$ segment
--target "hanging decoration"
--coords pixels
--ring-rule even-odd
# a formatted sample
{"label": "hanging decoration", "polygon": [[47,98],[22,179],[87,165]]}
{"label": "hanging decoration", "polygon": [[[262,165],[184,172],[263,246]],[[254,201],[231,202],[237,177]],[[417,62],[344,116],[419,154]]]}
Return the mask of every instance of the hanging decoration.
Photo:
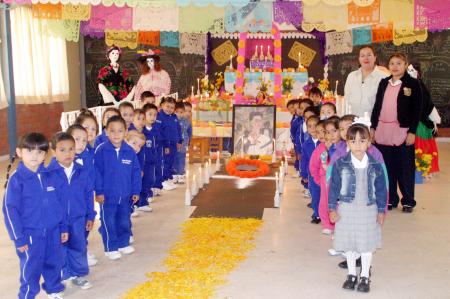
{"label": "hanging decoration", "polygon": [[161,32],[160,33],[160,43],[161,47],[170,47],[179,48],[179,33],[177,32],[167,32],[163,31]]}
{"label": "hanging decoration", "polygon": [[81,5],[83,4],[74,5],[72,4],[62,5],[62,19],[73,20],[81,20],[85,21],[90,19],[91,11],[91,6],[89,5]]}
{"label": "hanging decoration", "polygon": [[156,47],[160,45],[160,32],[158,31],[139,31],[138,36],[138,43],[142,45],[145,45],[152,46]]}
{"label": "hanging decoration", "polygon": [[366,6],[370,5],[375,1],[373,0],[303,0],[302,2],[306,5],[315,5],[321,2],[325,3],[329,5],[338,6],[342,6],[348,4],[352,2],[359,6]]}
{"label": "hanging decoration", "polygon": [[295,41],[290,50],[288,54],[288,57],[293,60],[299,63],[299,58],[301,59],[300,64],[306,67],[309,67],[313,60],[316,54],[316,51],[297,41]]}
{"label": "hanging decoration", "polygon": [[43,4],[39,3],[37,4],[33,4],[32,7],[33,17],[35,18],[48,19],[61,19],[62,13],[62,6],[60,3],[56,4],[49,4],[51,3]]}
{"label": "hanging decoration", "polygon": [[352,2],[352,3],[348,4],[348,24],[363,24],[378,23],[380,19],[380,0],[375,0],[371,5],[367,6],[359,6]]}
{"label": "hanging decoration", "polygon": [[132,26],[133,30],[152,31],[178,31],[179,27],[179,11],[178,6],[174,5],[166,5],[162,6],[137,7],[133,9],[133,17]]}
{"label": "hanging decoration", "polygon": [[394,27],[399,28],[410,29],[414,29],[414,6],[412,0],[391,0],[387,1],[381,1],[380,8],[380,22],[385,23],[393,22]]}
{"label": "hanging decoration", "polygon": [[411,44],[417,41],[422,42],[423,42],[427,39],[428,35],[428,31],[425,29],[418,30],[406,29],[396,29],[394,26],[393,37],[393,44],[397,46],[399,46],[402,44]]}
{"label": "hanging decoration", "polygon": [[428,29],[428,31],[437,31],[444,30],[450,27],[450,1],[446,0],[446,1],[439,0],[423,1],[416,0],[414,4],[414,29]]}
{"label": "hanging decoration", "polygon": [[74,20],[46,20],[43,24],[43,28],[45,28],[46,34],[57,37],[61,37],[69,41],[78,42],[79,40],[80,25],[80,21]]}
{"label": "hanging decoration", "polygon": [[351,31],[347,30],[348,31],[334,32],[330,32],[326,33],[326,41],[325,56],[348,53],[352,52],[353,48]]}
{"label": "hanging decoration", "polygon": [[365,45],[373,43],[372,42],[372,27],[370,26],[363,26],[365,27],[360,27],[352,29],[352,40],[353,46]]}
{"label": "hanging decoration", "polygon": [[249,0],[178,0],[176,1],[179,6],[186,6],[191,5],[202,6],[200,7],[206,6],[212,4],[218,7],[224,7],[228,5],[232,5],[238,7],[240,7],[246,5],[251,1]]}
{"label": "hanging decoration", "polygon": [[[198,7],[194,6],[182,7],[179,8],[179,32],[202,33],[207,33],[210,29],[214,30],[218,30],[215,25],[217,23],[223,22],[223,19],[225,11],[223,8],[218,8],[211,5],[204,7]],[[220,29],[220,25],[218,28]]]}
{"label": "hanging decoration", "polygon": [[268,2],[252,2],[241,8],[230,6],[227,7],[225,13],[225,30],[228,32],[270,32],[272,24],[272,3]]}
{"label": "hanging decoration", "polygon": [[301,25],[303,17],[302,12],[302,6],[300,1],[291,1],[287,2],[273,2],[273,17],[274,21],[280,24],[284,23],[293,25],[297,27]]}
{"label": "hanging decoration", "polygon": [[138,32],[136,31],[127,31],[109,30],[109,29],[105,31],[105,43],[109,46],[115,45],[119,47],[127,47],[131,49],[133,49],[137,48],[138,44]]}
{"label": "hanging decoration", "polygon": [[237,65],[236,78],[235,89],[235,95],[234,104],[241,104],[243,99],[244,76],[245,69],[245,65],[246,45],[248,32],[242,32],[240,33],[239,34],[238,50]]}
{"label": "hanging decoration", "polygon": [[205,55],[206,51],[206,45],[207,41],[206,36],[205,34],[197,33],[181,33],[180,36],[180,53],[183,54],[188,54]]}
{"label": "hanging decoration", "polygon": [[108,7],[103,5],[92,6],[91,13],[91,17],[89,25],[92,29],[99,30],[111,29],[118,30],[123,30],[130,31],[132,28],[132,13],[133,9],[130,7],[125,7],[121,8],[114,5]]}
{"label": "hanging decoration", "polygon": [[274,40],[274,95],[274,99],[278,108],[282,105],[281,101],[282,95],[282,62],[281,64],[282,58],[282,46],[281,35],[278,27],[274,22],[272,25],[272,32]]}
{"label": "hanging decoration", "polygon": [[211,53],[212,56],[217,65],[221,66],[225,64],[226,63],[230,62],[230,58],[236,57],[238,53],[238,51],[230,40],[227,40],[227,41],[223,43],[214,49]]}
{"label": "hanging decoration", "polygon": [[372,25],[372,43],[378,43],[388,41],[392,41],[393,39],[393,26],[392,22],[387,24],[382,24]]}
{"label": "hanging decoration", "polygon": [[[307,5],[303,6],[303,22],[306,23],[304,28],[302,23],[302,29],[308,29],[306,24],[315,24],[315,29],[319,29],[317,24],[323,24],[323,30],[319,31],[328,31],[333,30],[342,31],[347,29],[348,21],[348,7],[345,5],[339,6],[335,6],[329,5],[321,2],[315,5]],[[306,30],[304,31],[311,32],[314,28],[313,28],[308,31]]]}
{"label": "hanging decoration", "polygon": [[80,35],[87,36],[91,36],[89,37],[100,39],[100,38],[104,38],[105,34],[104,30],[98,30],[94,29],[89,26],[89,21],[81,21],[80,24]]}

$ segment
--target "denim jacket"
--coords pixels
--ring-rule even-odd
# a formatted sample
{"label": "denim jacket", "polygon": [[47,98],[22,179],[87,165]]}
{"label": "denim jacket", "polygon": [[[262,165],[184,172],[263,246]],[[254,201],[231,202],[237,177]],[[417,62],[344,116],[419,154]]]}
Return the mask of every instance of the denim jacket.
{"label": "denim jacket", "polygon": [[[336,210],[338,200],[344,202],[351,202],[354,200],[356,188],[356,178],[355,169],[351,161],[351,151],[349,153],[336,161],[332,167],[330,181],[328,200],[328,204],[329,210]],[[368,158],[368,165],[367,169],[368,181],[368,205],[377,204],[378,213],[384,213],[387,200],[387,193],[385,181],[385,174],[381,163],[377,162],[370,154],[367,154]]]}

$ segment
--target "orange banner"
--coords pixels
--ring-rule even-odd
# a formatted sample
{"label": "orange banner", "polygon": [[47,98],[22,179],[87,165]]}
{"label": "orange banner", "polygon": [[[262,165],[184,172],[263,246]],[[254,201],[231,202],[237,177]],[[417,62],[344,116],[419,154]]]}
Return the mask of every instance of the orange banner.
{"label": "orange banner", "polygon": [[393,25],[394,24],[391,23],[387,24],[383,24],[373,25],[372,28],[372,43],[378,43],[386,41],[392,41],[393,39]]}
{"label": "orange banner", "polygon": [[138,43],[143,45],[154,46],[159,46],[160,44],[160,32],[158,31],[139,31],[138,38]]}
{"label": "orange banner", "polygon": [[33,4],[32,6],[33,18],[50,19],[61,19],[62,17],[62,5],[61,3],[55,4],[43,4],[39,3],[37,4]]}
{"label": "orange banner", "polygon": [[367,6],[359,6],[352,1],[352,2],[348,4],[348,24],[359,24],[378,23],[380,19],[380,0],[374,0],[372,4]]}

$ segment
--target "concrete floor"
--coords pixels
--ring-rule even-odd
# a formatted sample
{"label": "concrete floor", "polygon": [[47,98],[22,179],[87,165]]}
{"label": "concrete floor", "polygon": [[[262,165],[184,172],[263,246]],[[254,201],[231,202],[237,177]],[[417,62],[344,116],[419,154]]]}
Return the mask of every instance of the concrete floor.
{"label": "concrete floor", "polygon": [[[428,182],[416,188],[418,205],[413,214],[404,214],[399,210],[390,213],[383,229],[383,248],[376,253],[373,262],[372,291],[368,295],[345,291],[340,288],[347,272],[336,267],[341,257],[330,257],[327,252],[331,245],[330,237],[320,234],[320,225],[309,224],[311,210],[306,207],[307,201],[300,195],[301,188],[298,180],[287,177],[281,209],[265,209],[264,224],[256,240],[257,245],[250,255],[228,278],[228,283],[218,289],[216,298],[353,298],[360,296],[367,298],[450,298],[450,235],[447,228],[450,212],[450,167],[450,143],[440,143],[439,147],[441,158],[441,173]],[[136,253],[114,262],[107,260],[103,254],[99,235],[96,231],[90,237],[90,249],[99,257],[99,264],[91,269],[90,280],[94,285],[92,289],[85,291],[72,288],[67,290],[65,298],[118,298],[130,288],[146,279],[145,272],[165,270],[161,263],[180,232],[180,226],[189,216],[194,208],[184,206],[184,187],[167,193],[153,203],[155,211],[134,219],[134,228]],[[15,298],[18,287],[18,260],[13,246],[6,233],[4,225],[0,225],[0,268],[4,274],[0,282],[0,298]],[[0,184],[4,183],[6,164],[0,162]],[[47,298],[41,291],[39,298]]]}

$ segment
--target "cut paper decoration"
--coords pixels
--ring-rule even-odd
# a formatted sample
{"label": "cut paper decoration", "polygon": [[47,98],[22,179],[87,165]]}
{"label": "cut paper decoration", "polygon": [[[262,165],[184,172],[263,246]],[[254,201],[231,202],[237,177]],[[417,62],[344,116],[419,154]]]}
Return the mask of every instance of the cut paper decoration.
{"label": "cut paper decoration", "polygon": [[370,26],[363,26],[365,27],[360,27],[352,29],[352,36],[353,46],[364,45],[371,44],[372,42],[372,27]]}
{"label": "cut paper decoration", "polygon": [[380,19],[380,0],[375,0],[371,5],[367,6],[359,6],[352,2],[352,3],[348,4],[348,24],[361,24],[378,23]]}
{"label": "cut paper decoration", "polygon": [[158,31],[139,31],[138,36],[138,43],[142,45],[155,46],[159,46],[160,44],[160,32]]}
{"label": "cut paper decoration", "polygon": [[[342,6],[344,5],[352,2],[352,0],[302,0],[302,2],[306,5],[315,5],[322,1],[323,2],[329,5],[338,6]],[[359,6],[366,6],[370,5],[375,1],[373,0],[353,0],[354,3]]]}
{"label": "cut paper decoration", "polygon": [[68,41],[78,42],[79,40],[80,25],[80,21],[74,20],[44,20],[43,25],[47,34],[52,36],[59,37],[63,38]]}
{"label": "cut paper decoration", "polygon": [[414,29],[428,29],[428,31],[436,31],[445,30],[450,27],[450,0],[443,1],[441,0],[425,1],[415,1],[414,6]]}
{"label": "cut paper decoration", "polygon": [[46,4],[38,3],[32,5],[32,9],[33,15],[34,18],[49,19],[61,19],[62,15],[62,7],[61,3],[53,4],[48,3]]}
{"label": "cut paper decoration", "polygon": [[113,29],[118,30],[131,30],[132,26],[132,7],[126,7],[120,8],[114,5],[109,7],[101,5],[93,6],[91,10],[91,18],[89,24],[90,27],[97,30]]}
{"label": "cut paper decoration", "polygon": [[380,8],[380,22],[385,23],[392,22],[395,28],[414,29],[414,9],[413,0],[391,0],[387,1],[381,1]]}
{"label": "cut paper decoration", "polygon": [[394,26],[393,39],[393,44],[397,46],[398,46],[402,44],[411,44],[417,41],[420,42],[425,42],[428,36],[428,31],[425,29],[418,30],[404,29],[396,29]]}
{"label": "cut paper decoration", "polygon": [[121,47],[127,47],[131,49],[133,49],[137,48],[138,44],[138,32],[134,31],[128,32],[128,31],[106,30],[105,33],[105,43],[109,46],[115,45]]}
{"label": "cut paper decoration", "polygon": [[206,47],[207,41],[206,36],[205,34],[193,33],[181,33],[180,36],[180,53],[183,54],[188,54],[205,55],[206,51]]}
{"label": "cut paper decoration", "polygon": [[326,32],[332,30],[327,28],[326,24],[322,23],[316,23],[302,22],[302,30],[306,32],[311,32],[314,30],[316,30],[320,32]]}
{"label": "cut paper decoration", "polygon": [[[179,7],[179,32],[200,33],[205,33],[210,30],[220,30],[220,26],[215,26],[223,20],[225,11],[224,9],[210,5],[205,7],[190,6],[186,7]],[[215,31],[210,31],[213,33]]]}
{"label": "cut paper decoration", "polygon": [[132,26],[133,30],[152,31],[178,31],[179,23],[179,10],[177,5],[166,5],[162,6],[151,6],[143,8],[139,7],[134,8],[133,13],[133,21]]}
{"label": "cut paper decoration", "polygon": [[93,38],[98,38],[96,39],[104,38],[105,35],[104,30],[96,30],[90,27],[89,25],[89,21],[81,21],[80,24],[80,34],[84,36],[89,36]]}
{"label": "cut paper decoration", "polygon": [[336,32],[330,32],[326,33],[326,43],[325,56],[348,53],[352,52],[353,48],[351,31],[347,30],[348,31]]}
{"label": "cut paper decoration", "polygon": [[297,41],[295,41],[290,50],[288,54],[288,57],[298,63],[299,61],[299,53],[301,53],[300,57],[301,61],[301,64],[304,66],[309,67],[313,60],[316,54],[316,51],[312,49]]}
{"label": "cut paper decoration", "polygon": [[76,5],[71,4],[67,4],[62,6],[62,19],[73,20],[89,20],[90,18],[91,10],[91,6],[89,5],[80,5],[82,4]]}
{"label": "cut paper decoration", "polygon": [[211,53],[211,54],[213,58],[217,65],[221,66],[230,61],[230,57],[236,57],[238,52],[233,43],[229,40],[216,47]]}
{"label": "cut paper decoration", "polygon": [[387,24],[382,24],[372,25],[372,43],[378,43],[388,41],[392,41],[393,39],[393,25],[394,24],[391,23]]}
{"label": "cut paper decoration", "polygon": [[270,32],[272,25],[272,3],[268,2],[252,2],[241,8],[230,6],[227,7],[225,13],[225,30],[228,32]]}
{"label": "cut paper decoration", "polygon": [[186,6],[191,5],[202,6],[200,7],[206,6],[210,4],[212,4],[218,7],[224,7],[228,5],[232,5],[238,7],[244,6],[250,2],[250,0],[178,0],[176,1],[179,6]]}
{"label": "cut paper decoration", "polygon": [[170,47],[179,48],[179,33],[177,32],[167,32],[163,31],[161,32],[160,33],[160,46],[163,47]]}
{"label": "cut paper decoration", "polygon": [[305,23],[318,24],[324,24],[327,30],[331,30],[342,31],[347,29],[348,21],[348,7],[345,5],[341,6],[337,6],[329,5],[321,2],[317,4],[312,6],[303,6],[303,20]]}
{"label": "cut paper decoration", "polygon": [[274,21],[280,24],[284,23],[293,25],[297,27],[301,25],[303,16],[302,13],[302,6],[300,1],[291,1],[287,2],[273,2],[273,15]]}

